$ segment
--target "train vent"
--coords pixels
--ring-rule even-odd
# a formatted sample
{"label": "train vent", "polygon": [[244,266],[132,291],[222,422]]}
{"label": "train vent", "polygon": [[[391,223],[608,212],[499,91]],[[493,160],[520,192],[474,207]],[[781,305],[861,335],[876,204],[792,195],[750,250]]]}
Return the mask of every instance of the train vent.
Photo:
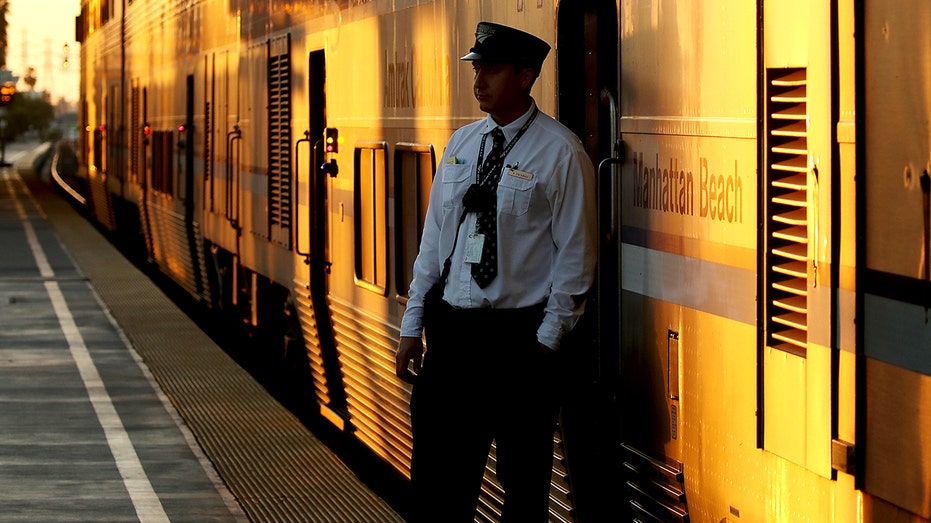
{"label": "train vent", "polygon": [[686,498],[684,478],[684,469],[682,463],[669,459],[662,460],[647,454],[626,443],[621,443],[623,467],[629,512],[631,521],[646,523],[688,523],[690,520]]}
{"label": "train vent", "polygon": [[270,41],[269,47],[268,70],[268,146],[269,150],[268,205],[270,236],[272,240],[290,249],[292,165],[291,142],[290,130],[291,126],[291,86],[290,35]]}
{"label": "train vent", "polygon": [[808,333],[808,247],[809,240],[808,197],[807,88],[806,70],[802,68],[768,69],[767,144],[768,151],[767,172],[767,280],[769,287],[767,305],[767,346],[805,357],[807,353]]}

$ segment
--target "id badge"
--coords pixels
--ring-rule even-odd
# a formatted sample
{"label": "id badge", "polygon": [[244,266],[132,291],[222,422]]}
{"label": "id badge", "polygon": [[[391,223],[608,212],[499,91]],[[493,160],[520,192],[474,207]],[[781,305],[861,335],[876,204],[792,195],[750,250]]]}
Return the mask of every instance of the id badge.
{"label": "id badge", "polygon": [[478,263],[481,261],[483,246],[485,239],[485,235],[478,233],[470,233],[466,240],[464,255],[464,261],[467,263]]}

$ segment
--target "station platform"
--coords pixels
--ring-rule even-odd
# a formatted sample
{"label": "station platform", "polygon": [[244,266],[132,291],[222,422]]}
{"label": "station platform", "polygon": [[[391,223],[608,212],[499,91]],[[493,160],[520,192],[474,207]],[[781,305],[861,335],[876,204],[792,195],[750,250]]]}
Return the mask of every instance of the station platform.
{"label": "station platform", "polygon": [[37,144],[7,145],[5,159],[14,165],[0,168],[0,513],[3,521],[188,522],[304,521],[362,523],[402,522],[401,516],[367,487],[331,450],[232,359],[145,276],[51,188],[28,172]]}

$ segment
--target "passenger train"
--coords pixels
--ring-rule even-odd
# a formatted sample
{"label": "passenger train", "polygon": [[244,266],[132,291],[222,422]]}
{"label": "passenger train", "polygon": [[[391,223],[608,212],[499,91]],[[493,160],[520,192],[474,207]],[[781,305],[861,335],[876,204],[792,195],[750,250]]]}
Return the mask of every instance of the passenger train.
{"label": "passenger train", "polygon": [[[89,184],[88,215],[116,234],[139,238],[152,262],[200,302],[258,330],[281,334],[266,350],[307,363],[319,412],[404,476],[410,465],[409,387],[394,376],[394,355],[432,176],[453,130],[482,116],[471,93],[471,68],[458,60],[472,44],[477,21],[494,21],[532,32],[554,45],[532,94],[539,106],[579,135],[598,170],[599,261],[588,312],[568,348],[574,356],[558,386],[569,393],[554,440],[551,522],[931,522],[931,30],[931,4],[925,0],[186,0],[81,0],[75,29],[81,46],[80,157]],[[491,452],[476,521],[498,521],[501,497]]]}

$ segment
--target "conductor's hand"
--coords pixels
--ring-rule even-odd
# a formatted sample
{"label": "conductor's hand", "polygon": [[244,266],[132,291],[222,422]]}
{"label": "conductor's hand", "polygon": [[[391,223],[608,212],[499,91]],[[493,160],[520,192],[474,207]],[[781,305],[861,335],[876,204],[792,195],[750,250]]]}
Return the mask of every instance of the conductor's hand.
{"label": "conductor's hand", "polygon": [[396,358],[396,375],[402,380],[409,383],[413,383],[422,364],[423,352],[423,343],[421,337],[401,337],[399,343]]}

